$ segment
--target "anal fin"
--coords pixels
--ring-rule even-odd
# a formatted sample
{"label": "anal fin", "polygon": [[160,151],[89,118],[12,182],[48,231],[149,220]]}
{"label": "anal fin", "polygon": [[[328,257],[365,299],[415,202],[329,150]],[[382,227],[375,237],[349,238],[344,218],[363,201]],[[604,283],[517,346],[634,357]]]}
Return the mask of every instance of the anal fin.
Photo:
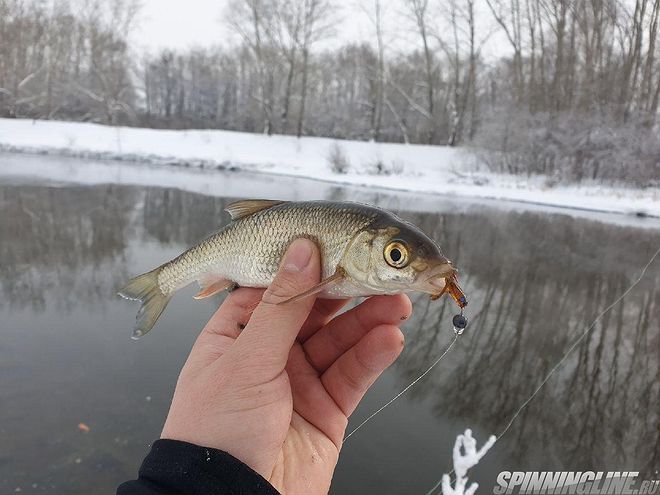
{"label": "anal fin", "polygon": [[216,294],[222,291],[230,288],[235,285],[232,281],[227,279],[221,278],[216,278],[214,279],[210,279],[207,281],[200,281],[201,290],[193,297],[197,300],[207,298]]}

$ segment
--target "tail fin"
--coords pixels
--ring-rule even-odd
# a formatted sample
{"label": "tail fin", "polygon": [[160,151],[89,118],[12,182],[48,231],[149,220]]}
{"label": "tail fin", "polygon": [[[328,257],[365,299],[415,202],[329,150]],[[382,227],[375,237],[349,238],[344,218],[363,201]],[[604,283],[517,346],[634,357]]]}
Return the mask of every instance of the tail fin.
{"label": "tail fin", "polygon": [[172,296],[163,294],[160,289],[158,281],[159,268],[138,276],[129,281],[127,285],[118,292],[119,295],[127,299],[141,301],[142,305],[137,314],[135,327],[132,336],[133,339],[137,340],[145,334],[150,331],[169,302]]}

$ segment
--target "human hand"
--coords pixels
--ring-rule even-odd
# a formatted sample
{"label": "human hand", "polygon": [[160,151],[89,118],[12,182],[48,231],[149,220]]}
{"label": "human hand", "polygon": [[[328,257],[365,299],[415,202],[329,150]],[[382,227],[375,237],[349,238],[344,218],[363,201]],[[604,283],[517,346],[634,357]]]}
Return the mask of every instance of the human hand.
{"label": "human hand", "polygon": [[[372,297],[355,308],[332,318],[347,301],[306,299],[290,304],[276,304],[317,284],[320,276],[320,257],[316,247],[310,240],[298,239],[289,247],[274,282],[267,290],[242,288],[231,293],[201,332],[180,375],[161,438],[180,440],[226,451],[252,468],[283,494],[323,494],[328,492],[349,417],[368,389],[386,368],[393,363],[403,349],[404,339],[398,325],[411,314],[411,302],[405,295]],[[261,299],[252,315],[249,310]]]}

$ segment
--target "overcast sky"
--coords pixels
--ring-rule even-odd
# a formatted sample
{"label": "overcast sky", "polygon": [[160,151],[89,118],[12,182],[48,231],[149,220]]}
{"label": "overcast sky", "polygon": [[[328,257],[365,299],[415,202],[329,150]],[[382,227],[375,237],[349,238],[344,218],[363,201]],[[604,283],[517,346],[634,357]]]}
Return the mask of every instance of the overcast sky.
{"label": "overcast sky", "polygon": [[[142,0],[143,7],[139,29],[135,36],[137,45],[151,51],[166,48],[183,49],[196,46],[222,45],[232,41],[235,35],[221,19],[229,0]],[[349,41],[371,40],[373,36],[373,27],[365,11],[373,5],[373,0],[337,0],[340,7],[338,15],[341,20],[337,25],[337,33],[329,43],[343,43]],[[404,49],[417,43],[417,39],[408,26],[409,22],[403,13],[403,9],[398,0],[385,0],[385,35],[388,48]],[[505,39],[498,35],[489,37],[484,53],[487,57],[502,54],[508,50]],[[492,30],[485,24],[491,20],[488,12],[477,9],[477,25],[480,33],[485,33]]]}
{"label": "overcast sky", "polygon": [[[192,46],[207,46],[215,44],[224,44],[235,36],[221,19],[229,0],[142,0],[143,8],[139,30],[136,34],[138,44],[148,49],[169,48],[188,48]],[[365,38],[369,29],[368,20],[361,11],[357,0],[340,0],[342,21],[339,30],[342,38],[349,36],[353,39]],[[354,11],[361,15],[353,15]]]}
{"label": "overcast sky", "polygon": [[138,43],[147,48],[185,48],[195,45],[207,46],[206,45],[221,43],[226,31],[220,21],[221,12],[225,2],[221,0],[143,0],[143,9],[141,17],[140,28],[136,35]]}

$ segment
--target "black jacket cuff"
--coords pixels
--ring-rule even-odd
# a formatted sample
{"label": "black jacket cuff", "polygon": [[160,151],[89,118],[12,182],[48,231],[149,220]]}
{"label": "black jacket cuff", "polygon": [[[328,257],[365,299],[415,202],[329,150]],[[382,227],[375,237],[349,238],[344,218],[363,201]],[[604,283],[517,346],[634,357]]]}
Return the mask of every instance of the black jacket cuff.
{"label": "black jacket cuff", "polygon": [[119,486],[116,495],[163,495],[167,494],[190,495],[280,495],[269,482],[245,464],[224,451],[200,446],[181,441],[162,439],[153,443],[151,450],[140,467],[138,479],[126,482]]}

